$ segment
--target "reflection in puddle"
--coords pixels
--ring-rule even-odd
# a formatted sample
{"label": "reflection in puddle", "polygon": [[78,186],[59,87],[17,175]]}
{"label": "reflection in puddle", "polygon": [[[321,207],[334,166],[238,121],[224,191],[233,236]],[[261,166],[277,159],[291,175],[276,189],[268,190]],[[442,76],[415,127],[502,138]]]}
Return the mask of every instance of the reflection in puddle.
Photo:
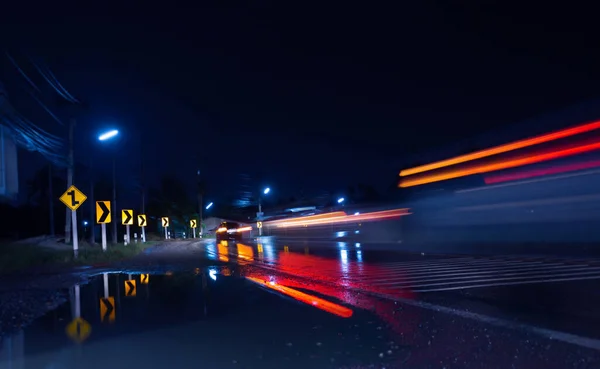
{"label": "reflection in puddle", "polygon": [[353,313],[351,309],[317,297],[276,283],[272,278],[267,282],[258,278],[247,276],[246,278],[251,281],[260,285],[279,292],[312,306],[338,316],[345,318],[350,318]]}

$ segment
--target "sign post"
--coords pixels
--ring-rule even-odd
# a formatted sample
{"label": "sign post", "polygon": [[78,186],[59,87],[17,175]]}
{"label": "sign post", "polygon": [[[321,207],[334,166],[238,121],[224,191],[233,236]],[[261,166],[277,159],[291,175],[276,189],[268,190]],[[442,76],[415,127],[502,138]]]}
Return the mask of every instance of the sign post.
{"label": "sign post", "polygon": [[76,211],[85,201],[88,198],[72,184],[59,199],[72,211],[71,222],[72,220],[72,230],[73,234],[72,238],[73,242],[73,248],[75,259],[78,255],[78,247],[77,216]]}
{"label": "sign post", "polygon": [[111,323],[115,321],[115,302],[114,297],[109,296],[108,273],[103,273],[104,287],[104,297],[100,299],[100,318],[101,322],[106,323],[106,322]]}
{"label": "sign post", "polygon": [[130,234],[130,227],[133,223],[133,210],[127,209],[123,209],[122,212],[122,224],[127,226],[126,227],[126,231],[125,244],[126,245],[131,243]]}
{"label": "sign post", "polygon": [[107,250],[106,223],[111,223],[111,206],[110,201],[96,201],[96,223],[101,224],[102,242],[102,250],[105,251]]}
{"label": "sign post", "polygon": [[89,323],[81,317],[81,306],[80,287],[77,283],[71,292],[72,299],[74,306],[72,305],[73,316],[73,320],[67,325],[65,329],[66,333],[71,339],[77,343],[81,343],[87,339],[91,333],[91,327]]}
{"label": "sign post", "polygon": [[[260,211],[256,213],[257,217],[257,226],[259,229],[259,236],[261,236],[263,235],[262,222],[262,218],[264,214],[263,212],[259,210]],[[258,205],[260,206],[260,204]],[[258,208],[260,209],[260,207]],[[260,223],[260,227],[259,225]]]}
{"label": "sign post", "polygon": [[144,243],[146,242],[145,229],[147,222],[146,215],[144,214],[138,214],[137,218],[138,220],[138,226],[141,227],[141,242]]}
{"label": "sign post", "polygon": [[197,224],[197,220],[193,219],[191,219],[190,222],[190,227],[192,228],[193,232],[193,238],[196,238],[196,232]]}
{"label": "sign post", "polygon": [[163,217],[161,218],[162,222],[162,225],[164,229],[165,235],[165,239],[168,239],[168,235],[169,219],[168,217]]}

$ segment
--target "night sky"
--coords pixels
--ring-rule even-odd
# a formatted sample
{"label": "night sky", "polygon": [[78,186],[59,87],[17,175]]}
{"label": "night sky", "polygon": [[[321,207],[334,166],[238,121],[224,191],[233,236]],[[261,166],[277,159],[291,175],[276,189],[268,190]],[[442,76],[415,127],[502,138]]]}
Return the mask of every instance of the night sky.
{"label": "night sky", "polygon": [[[198,168],[207,179],[209,191],[216,199],[232,196],[239,187],[239,174],[249,174],[256,189],[269,185],[281,196],[324,190],[342,192],[349,184],[368,183],[383,189],[391,185],[401,168],[439,158],[444,148],[486,132],[504,131],[519,139],[529,127],[515,128],[515,123],[596,97],[600,73],[593,8],[571,15],[563,8],[498,5],[483,1],[425,1],[398,2],[396,7],[355,2],[311,2],[254,1],[252,6],[167,8],[131,7],[80,9],[55,7],[10,13],[10,20],[3,20],[0,33],[7,50],[25,65],[29,56],[45,62],[70,92],[89,103],[90,110],[78,114],[77,160],[85,164],[93,159],[102,174],[110,168],[109,148],[93,139],[105,128],[115,127],[123,132],[119,148],[119,176],[132,181],[138,174],[141,151],[150,184],[156,184],[162,174],[175,174],[193,189]],[[66,130],[44,114],[18,86],[24,83],[3,56],[1,79],[5,82],[14,105],[33,121],[56,134],[66,135]],[[22,154],[22,175],[28,175],[44,163],[35,155]],[[66,111],[59,111],[66,123]]]}

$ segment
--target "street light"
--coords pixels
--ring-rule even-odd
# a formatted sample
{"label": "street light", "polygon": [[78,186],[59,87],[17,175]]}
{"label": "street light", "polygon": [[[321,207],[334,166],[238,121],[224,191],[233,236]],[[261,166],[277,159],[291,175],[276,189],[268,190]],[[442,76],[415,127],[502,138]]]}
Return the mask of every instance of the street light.
{"label": "street light", "polygon": [[[262,219],[263,214],[262,211],[262,197],[263,196],[259,195],[258,204],[258,212],[257,217],[258,215],[258,220],[261,221]],[[263,194],[266,195],[270,193],[270,189],[271,188],[267,187],[263,190]],[[263,231],[262,227],[263,226],[259,227],[259,236],[262,236]]]}
{"label": "street light", "polygon": [[206,207],[205,209],[207,210],[213,206],[213,202],[210,202]]}
{"label": "street light", "polygon": [[104,141],[114,137],[118,135],[120,131],[116,130],[111,130],[109,131],[104,133],[99,136],[98,138],[100,141]]}
{"label": "street light", "polygon": [[[116,154],[113,153],[113,165],[112,172],[113,180],[113,191],[112,212],[113,216],[116,216],[117,212],[116,199]],[[106,141],[111,139],[119,135],[119,131],[115,129],[108,131],[99,135],[98,138],[99,141]],[[115,245],[118,241],[117,232],[117,222],[112,222],[113,226],[113,242]]]}
{"label": "street light", "polygon": [[345,200],[346,199],[342,197],[338,199],[337,202],[339,204],[343,203]]}

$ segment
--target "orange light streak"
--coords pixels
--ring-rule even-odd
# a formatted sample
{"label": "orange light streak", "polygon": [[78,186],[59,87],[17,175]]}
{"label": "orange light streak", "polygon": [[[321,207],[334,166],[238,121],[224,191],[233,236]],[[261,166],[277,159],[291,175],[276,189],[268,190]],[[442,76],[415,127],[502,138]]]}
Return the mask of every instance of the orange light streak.
{"label": "orange light streak", "polygon": [[319,215],[319,219],[314,216],[310,216],[288,219],[284,219],[273,221],[266,223],[267,226],[286,227],[304,227],[318,225],[325,225],[330,224],[363,222],[389,219],[411,214],[408,208],[401,209],[397,209],[373,212],[355,215],[348,215],[344,212],[341,211],[324,214]]}
{"label": "orange light streak", "polygon": [[331,302],[315,296],[307,294],[291,288],[280,285],[274,282],[267,282],[257,278],[248,276],[247,279],[253,282],[268,288],[292,297],[297,300],[335,315],[345,318],[349,318],[353,315],[353,311],[350,309],[341,305]]}
{"label": "orange light streak", "polygon": [[595,130],[600,129],[600,121],[590,123],[586,124],[555,132],[498,146],[468,154],[463,155],[448,159],[428,164],[407,169],[400,171],[400,176],[406,176],[458,164],[515,150],[575,135]]}
{"label": "orange light streak", "polygon": [[399,187],[404,188],[466,176],[476,174],[486,173],[494,171],[527,165],[560,158],[600,149],[600,143],[582,145],[566,149],[528,156],[524,156],[513,159],[508,159],[498,160],[492,163],[475,165],[470,168],[451,170],[441,173],[422,176],[415,178],[410,178],[399,181]]}

